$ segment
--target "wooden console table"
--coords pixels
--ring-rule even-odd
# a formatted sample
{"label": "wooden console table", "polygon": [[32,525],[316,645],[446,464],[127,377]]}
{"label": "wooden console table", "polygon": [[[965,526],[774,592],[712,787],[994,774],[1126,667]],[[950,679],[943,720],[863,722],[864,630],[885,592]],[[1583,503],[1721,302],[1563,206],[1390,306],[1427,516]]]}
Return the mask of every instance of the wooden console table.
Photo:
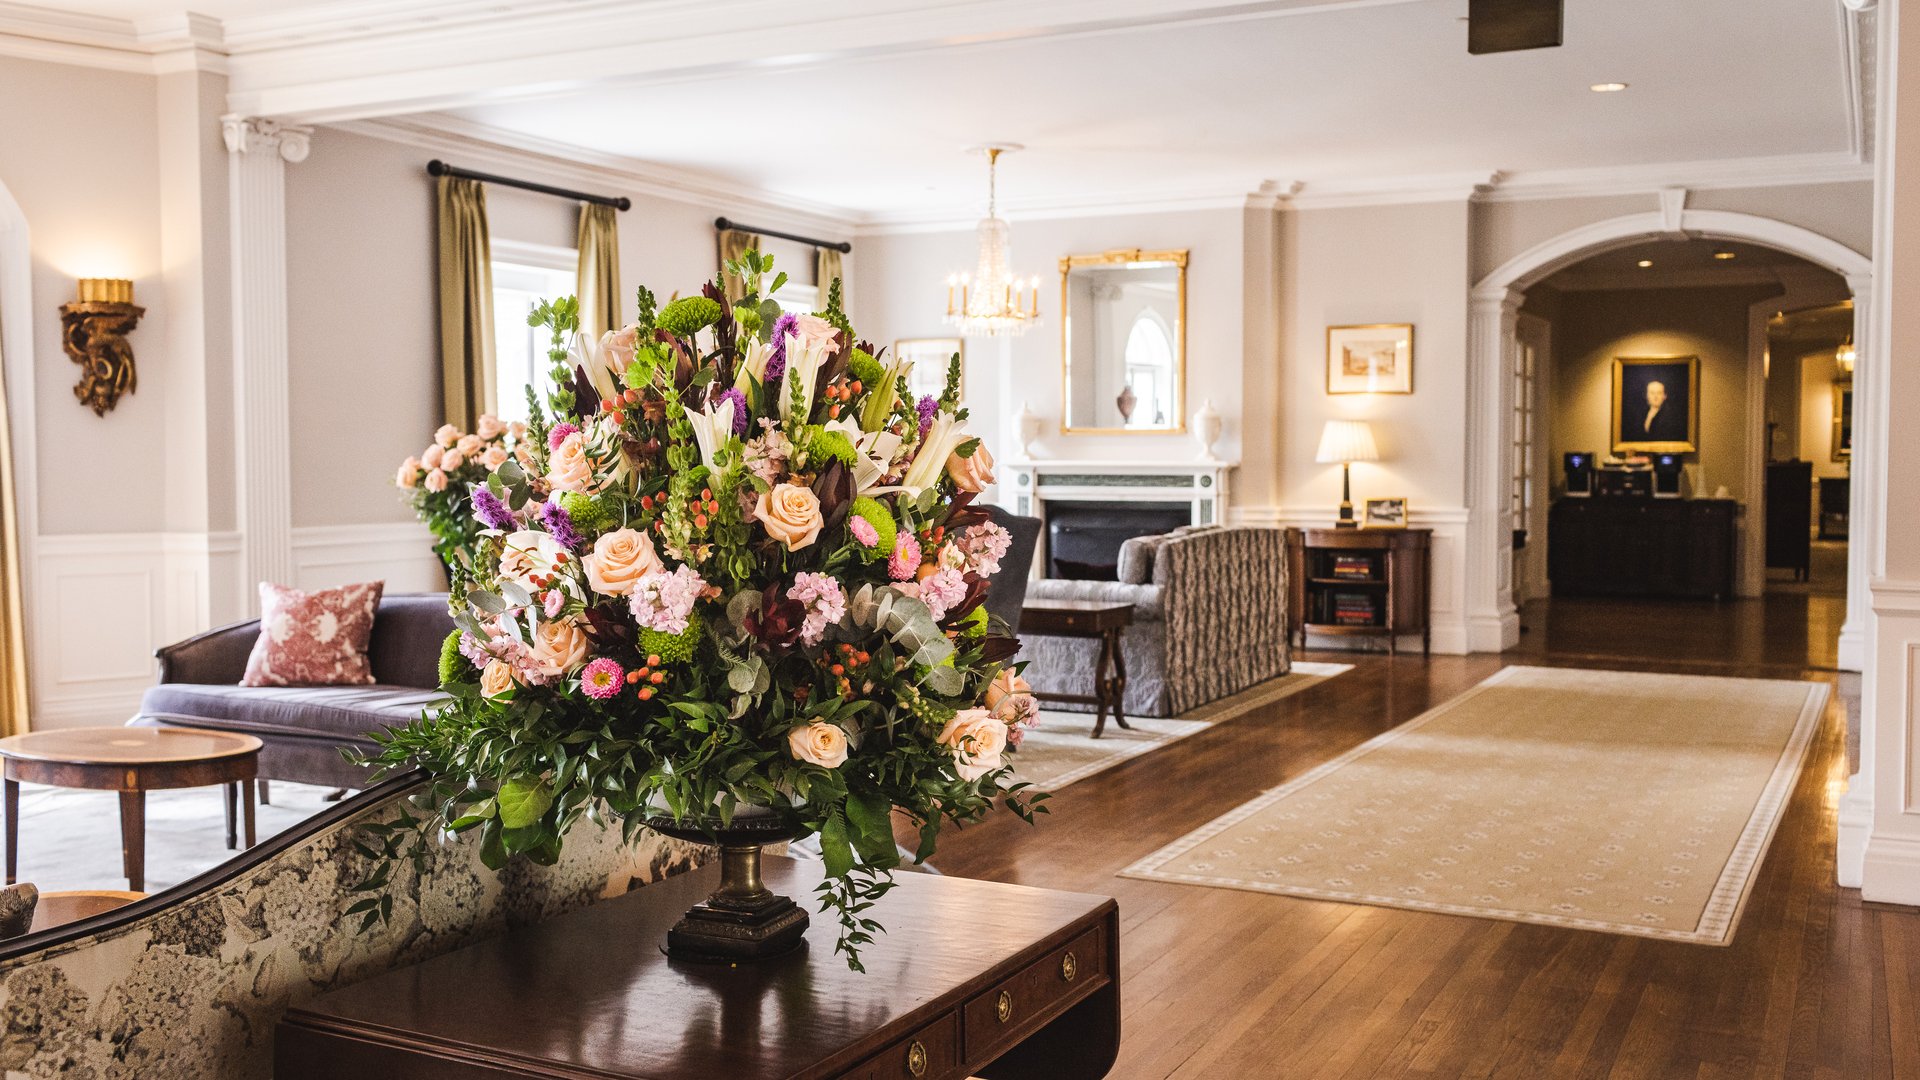
{"label": "wooden console table", "polygon": [[1290,528],[1286,530],[1288,557],[1289,623],[1304,650],[1307,634],[1385,637],[1390,654],[1397,654],[1398,638],[1404,634],[1421,634],[1423,655],[1431,655],[1431,529],[1421,528],[1386,529]]}
{"label": "wooden console table", "polygon": [[[1118,1052],[1120,1021],[1117,906],[1112,899],[940,876],[900,873],[897,887],[870,912],[888,928],[861,952],[868,973],[851,972],[831,947],[837,927],[815,912],[806,949],[760,965],[729,967],[671,962],[660,950],[668,926],[718,883],[718,868],[708,866],[558,918],[321,996],[289,1011],[278,1026],[274,1054],[277,1080],[318,1080],[352,1076],[445,1080],[582,1077],[658,1080],[961,1080],[1090,1080],[1106,1076]],[[764,865],[768,886],[811,907],[820,864],[768,857]]]}

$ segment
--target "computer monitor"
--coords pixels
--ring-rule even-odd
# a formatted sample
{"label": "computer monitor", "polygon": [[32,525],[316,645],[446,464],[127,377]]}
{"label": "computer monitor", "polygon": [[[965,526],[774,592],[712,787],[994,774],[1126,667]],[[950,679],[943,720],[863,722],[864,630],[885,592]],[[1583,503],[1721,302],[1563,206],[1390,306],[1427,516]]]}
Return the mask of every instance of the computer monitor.
{"label": "computer monitor", "polygon": [[1566,483],[1566,495],[1576,497],[1586,497],[1592,495],[1594,490],[1595,456],[1592,452],[1569,452],[1564,454],[1563,460]]}

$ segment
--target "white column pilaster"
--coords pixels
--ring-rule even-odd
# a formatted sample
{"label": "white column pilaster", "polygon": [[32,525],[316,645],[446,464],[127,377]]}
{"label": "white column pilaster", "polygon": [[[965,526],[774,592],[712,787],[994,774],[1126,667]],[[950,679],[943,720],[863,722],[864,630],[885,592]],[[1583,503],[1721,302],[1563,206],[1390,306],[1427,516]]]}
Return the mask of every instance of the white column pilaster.
{"label": "white column pilaster", "polygon": [[229,156],[232,260],[235,407],[235,475],[243,577],[248,587],[247,608],[258,606],[252,587],[258,581],[293,582],[285,195],[284,166],[304,160],[308,154],[310,130],[262,119],[230,116],[221,121]]}
{"label": "white column pilaster", "polygon": [[1517,291],[1501,287],[1472,294],[1468,339],[1469,374],[1466,425],[1466,502],[1469,512],[1466,542],[1465,606],[1469,649],[1476,652],[1502,651],[1519,644],[1519,618],[1512,599],[1512,528],[1509,487],[1511,480],[1512,371],[1517,313],[1523,298]]}

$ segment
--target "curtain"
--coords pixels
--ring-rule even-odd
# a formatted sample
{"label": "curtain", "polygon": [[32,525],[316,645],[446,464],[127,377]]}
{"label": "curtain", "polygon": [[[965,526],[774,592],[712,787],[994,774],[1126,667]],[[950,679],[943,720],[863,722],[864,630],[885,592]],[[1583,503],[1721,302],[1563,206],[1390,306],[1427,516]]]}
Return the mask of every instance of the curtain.
{"label": "curtain", "polygon": [[577,292],[580,308],[580,328],[593,341],[598,341],[603,335],[621,325],[621,313],[618,262],[617,213],[615,207],[594,203],[582,203],[580,210],[577,237],[578,262]]}
{"label": "curtain", "polygon": [[[746,251],[758,249],[762,239],[757,235],[737,230],[725,230],[718,233],[719,257],[722,274],[727,262],[739,259]],[[739,300],[745,293],[745,283],[730,275],[726,275],[723,284],[725,294],[730,302]]]}
{"label": "curtain", "polygon": [[439,308],[444,400],[447,421],[466,431],[474,431],[481,413],[494,411],[495,370],[489,233],[483,184],[470,179],[441,176],[437,191]]}
{"label": "curtain", "polygon": [[829,248],[816,248],[816,283],[818,290],[818,301],[821,310],[825,310],[831,284],[836,280],[842,279],[842,256],[839,251]]}
{"label": "curtain", "polygon": [[19,540],[20,532],[16,506],[8,403],[3,371],[0,367],[0,737],[25,733],[29,728],[28,696]]}

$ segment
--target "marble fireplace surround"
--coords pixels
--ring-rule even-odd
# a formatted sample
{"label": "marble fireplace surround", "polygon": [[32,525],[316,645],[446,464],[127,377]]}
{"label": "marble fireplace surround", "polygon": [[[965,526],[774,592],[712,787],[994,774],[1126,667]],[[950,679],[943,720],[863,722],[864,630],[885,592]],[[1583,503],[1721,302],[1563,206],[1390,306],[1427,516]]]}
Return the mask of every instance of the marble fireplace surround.
{"label": "marble fireplace surround", "polygon": [[[1182,460],[1113,460],[1091,459],[1053,460],[1019,459],[1004,464],[1000,502],[1017,514],[1048,520],[1047,505],[1051,502],[1137,502],[1157,504],[1185,503],[1189,507],[1191,525],[1223,524],[1228,520],[1230,476],[1238,462],[1206,458]],[[1047,565],[1044,524],[1034,562],[1036,569]]]}

